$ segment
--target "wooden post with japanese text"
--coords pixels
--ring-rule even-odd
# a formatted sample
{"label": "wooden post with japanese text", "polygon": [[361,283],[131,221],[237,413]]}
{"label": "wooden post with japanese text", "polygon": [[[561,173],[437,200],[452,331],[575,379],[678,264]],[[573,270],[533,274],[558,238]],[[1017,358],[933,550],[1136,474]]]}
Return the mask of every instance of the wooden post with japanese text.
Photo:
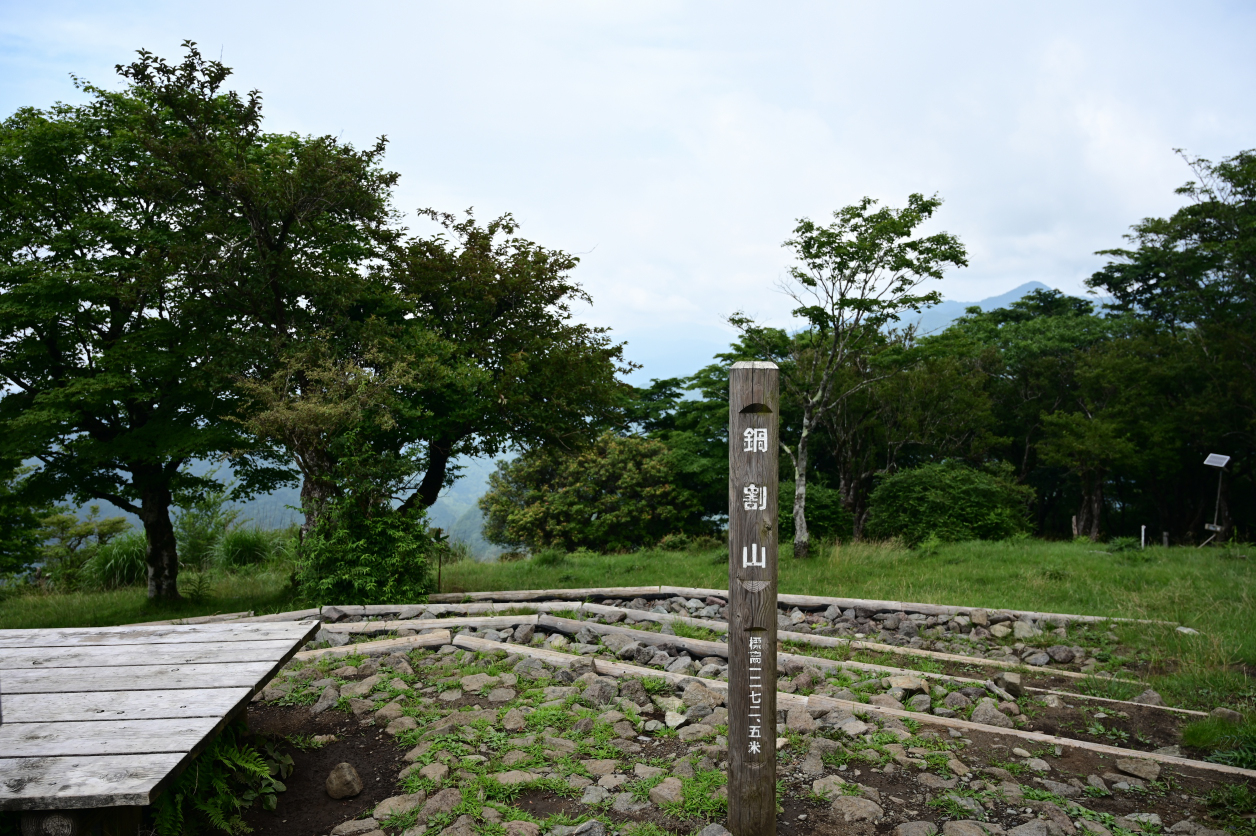
{"label": "wooden post with japanese text", "polygon": [[776,680],[779,411],[779,368],[772,362],[736,362],[730,371],[729,460],[729,663],[728,718],[729,738],[728,828],[734,836],[773,836],[776,832]]}

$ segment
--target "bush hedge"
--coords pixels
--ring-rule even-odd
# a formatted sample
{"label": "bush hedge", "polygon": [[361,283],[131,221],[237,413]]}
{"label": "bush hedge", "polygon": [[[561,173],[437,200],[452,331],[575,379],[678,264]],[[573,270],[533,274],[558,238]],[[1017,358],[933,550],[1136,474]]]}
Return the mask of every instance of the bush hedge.
{"label": "bush hedge", "polygon": [[1016,484],[1008,467],[992,472],[976,470],[958,463],[945,462],[928,464],[894,473],[881,481],[871,494],[867,535],[876,538],[900,537],[912,548],[928,540],[955,542],[970,540],[1000,540],[1029,531],[1028,506],[1035,496],[1032,488]]}

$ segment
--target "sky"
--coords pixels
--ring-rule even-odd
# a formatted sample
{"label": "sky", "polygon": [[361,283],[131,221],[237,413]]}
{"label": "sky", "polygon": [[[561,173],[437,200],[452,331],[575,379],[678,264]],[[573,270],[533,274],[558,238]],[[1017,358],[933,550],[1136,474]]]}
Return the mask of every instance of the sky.
{"label": "sky", "polygon": [[735,338],[724,317],[741,309],[774,326],[790,326],[789,301],[776,287],[791,263],[783,244],[800,217],[819,221],[866,195],[899,207],[910,193],[937,194],[946,201],[924,232],[954,232],[968,247],[970,264],[933,285],[949,299],[975,302],[1035,280],[1074,294],[1105,260],[1094,251],[1119,246],[1131,223],[1181,206],[1174,189],[1192,176],[1174,148],[1215,160],[1255,146],[1256,3],[1195,3],[793,2],[402,2],[85,2],[0,0],[0,112],[81,99],[70,74],[107,87],[120,84],[113,70],[143,48],[177,62],[185,38],[234,69],[233,88],[263,91],[267,130],[339,137],[361,147],[387,135],[387,166],[400,173],[398,209],[474,210],[480,220],[511,212],[528,239],[581,256],[575,276],[594,298],[578,317],[610,328],[641,368],[634,380],[689,374]]}

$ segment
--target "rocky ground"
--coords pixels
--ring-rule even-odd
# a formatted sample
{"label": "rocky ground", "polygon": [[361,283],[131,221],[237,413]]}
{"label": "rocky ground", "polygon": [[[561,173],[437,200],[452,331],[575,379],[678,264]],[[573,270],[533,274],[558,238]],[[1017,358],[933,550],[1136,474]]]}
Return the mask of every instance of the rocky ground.
{"label": "rocky ground", "polygon": [[[546,635],[526,624],[509,631],[475,631],[502,649],[478,654],[451,646],[376,659],[357,656],[288,667],[249,709],[253,730],[287,738],[295,749],[296,769],[275,813],[253,812],[251,823],[260,833],[466,836],[476,833],[519,836],[721,834],[726,808],[726,716],[721,692],[703,683],[726,676],[721,657],[694,659],[675,648],[651,648],[615,637]],[[1219,787],[1241,780],[1187,767],[1165,767],[1141,757],[1115,758],[1076,747],[1041,747],[998,732],[963,732],[929,724],[939,708],[996,727],[1068,731],[1083,725],[1106,743],[1157,749],[1177,745],[1175,717],[1152,706],[1089,703],[1025,691],[1014,675],[981,687],[934,679],[795,664],[783,671],[781,690],[915,708],[919,719],[886,718],[854,708],[819,713],[799,707],[778,716],[779,832],[966,836],[1157,833],[1212,836],[1204,798]],[[892,631],[890,617],[818,613],[827,630],[885,627],[876,637],[956,645],[982,627],[971,618],[940,639],[918,634],[953,624],[901,617]],[[682,675],[675,684],[659,677],[613,679],[593,673],[591,658],[600,655],[653,665]],[[673,599],[669,602],[619,602],[719,619],[722,601]],[[511,644],[542,644],[571,654],[556,667],[512,651]],[[1070,664],[1085,666],[1105,645],[1077,640]]]}

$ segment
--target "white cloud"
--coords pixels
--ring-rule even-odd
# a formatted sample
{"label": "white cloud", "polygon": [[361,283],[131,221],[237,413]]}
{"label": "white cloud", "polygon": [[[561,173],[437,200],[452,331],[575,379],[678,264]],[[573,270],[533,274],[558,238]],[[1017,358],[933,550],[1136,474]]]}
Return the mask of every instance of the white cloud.
{"label": "white cloud", "polygon": [[956,232],[970,248],[971,266],[948,277],[940,287],[949,298],[974,301],[1035,280],[1075,292],[1131,223],[1179,205],[1171,190],[1190,176],[1171,148],[1217,158],[1253,145],[1256,115],[1248,108],[1256,67],[1248,41],[1256,13],[1249,4],[1058,4],[1036,7],[975,2],[868,4],[820,2],[779,5],[703,2],[361,3],[88,3],[54,1],[8,9],[0,24],[0,112],[74,96],[67,73],[113,85],[112,67],[143,47],[176,59],[179,41],[188,37],[236,70],[235,86],[263,90],[270,129],[339,135],[360,145],[387,133],[390,165],[402,173],[398,206],[515,213],[527,237],[583,256],[577,275],[597,301],[587,319],[612,326],[649,365],[642,376],[672,375],[702,364],[731,337],[719,317],[741,307],[785,324],[789,303],[772,288],[787,266],[782,244],[798,216],[821,218],[867,193],[897,205],[912,191],[940,194],[947,200],[931,228]]}

